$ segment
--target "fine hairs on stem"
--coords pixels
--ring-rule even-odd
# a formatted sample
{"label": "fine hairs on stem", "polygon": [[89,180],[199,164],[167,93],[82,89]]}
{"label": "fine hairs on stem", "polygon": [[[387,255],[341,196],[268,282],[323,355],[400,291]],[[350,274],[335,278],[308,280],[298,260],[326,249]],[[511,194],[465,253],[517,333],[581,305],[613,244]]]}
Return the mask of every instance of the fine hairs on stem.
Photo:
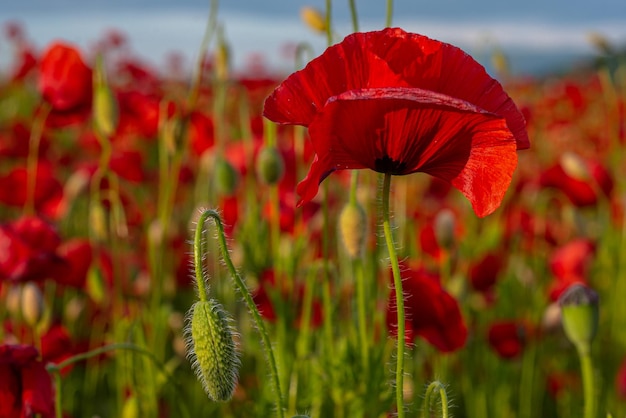
{"label": "fine hairs on stem", "polygon": [[[284,418],[284,402],[273,348],[267,330],[252,296],[243,279],[236,269],[231,259],[221,218],[218,212],[212,209],[203,209],[199,218],[196,233],[196,242],[201,242],[201,236],[199,239],[197,230],[202,230],[204,223],[210,218],[214,222],[217,229],[217,237],[221,253],[223,260],[237,289],[242,296],[245,303],[252,316],[258,331],[261,336],[266,357],[270,371],[270,379],[272,383],[276,411],[279,418]],[[205,286],[203,280],[199,286]]]}

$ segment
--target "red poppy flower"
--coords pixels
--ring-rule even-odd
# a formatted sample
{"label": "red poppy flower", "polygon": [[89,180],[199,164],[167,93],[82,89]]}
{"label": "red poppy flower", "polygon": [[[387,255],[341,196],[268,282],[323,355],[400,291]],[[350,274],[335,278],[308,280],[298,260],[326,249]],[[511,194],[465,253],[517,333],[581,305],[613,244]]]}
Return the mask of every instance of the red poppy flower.
{"label": "red poppy flower", "polygon": [[491,348],[501,357],[505,359],[512,359],[518,356],[522,353],[526,339],[526,330],[523,324],[516,321],[503,321],[491,324],[488,331],[488,342]]}
{"label": "red poppy flower", "polygon": [[[56,177],[54,168],[52,164],[45,161],[40,161],[37,166],[35,183],[34,200],[35,207],[38,212],[44,212],[48,214],[53,214],[56,207],[62,199],[63,195],[63,187],[60,181]],[[4,175],[0,175],[0,203],[10,206],[19,207],[24,206],[27,200],[27,191],[28,175],[26,166],[17,166]]]}
{"label": "red poppy flower", "polygon": [[41,58],[39,82],[38,86],[43,98],[57,111],[66,112],[91,105],[92,85],[92,71],[83,61],[79,50],[72,46],[64,43],[57,42],[50,45]]}
{"label": "red poppy flower", "polygon": [[470,266],[469,271],[469,279],[473,289],[480,292],[487,292],[492,289],[496,282],[500,273],[504,267],[505,261],[501,254],[495,252],[491,252],[486,254],[480,259]]}
{"label": "red poppy flower", "polygon": [[352,34],[285,80],[266,100],[264,115],[277,123],[307,125],[316,156],[307,176],[299,185],[300,205],[316,196],[319,183],[335,170],[368,168],[380,172],[398,175],[423,172],[451,183],[469,199],[478,216],[484,216],[494,211],[500,204],[517,163],[516,150],[530,147],[523,116],[498,82],[490,77],[482,66],[459,48],[399,29],[386,29],[382,31]]}
{"label": "red poppy flower", "polygon": [[89,241],[85,239],[75,238],[62,243],[58,248],[57,253],[66,261],[57,270],[53,275],[56,282],[60,284],[77,288],[84,289],[86,285],[88,271],[92,263],[94,251]]}
{"label": "red poppy flower", "polygon": [[[427,272],[424,268],[414,269],[409,269],[402,265],[403,275],[403,290],[405,294],[405,312],[406,316],[405,341],[409,344],[419,335],[442,352],[452,352],[464,346],[468,335],[467,328],[462,317],[458,303],[453,297],[442,288],[438,276]],[[397,324],[395,290],[392,288],[387,309],[387,324],[391,332],[397,334]]]}
{"label": "red poppy flower", "polygon": [[555,280],[550,289],[550,300],[557,300],[562,292],[574,283],[587,283],[587,272],[590,264],[593,260],[596,248],[594,243],[584,238],[573,240],[554,251],[551,255],[549,265]]}
{"label": "red poppy flower", "polygon": [[583,207],[595,205],[602,193],[608,197],[611,195],[614,185],[612,177],[608,171],[603,165],[596,161],[577,159],[576,163],[578,167],[572,168],[560,162],[545,170],[541,175],[539,179],[540,185],[545,188],[555,188],[561,190],[574,205],[578,207]]}
{"label": "red poppy flower", "polygon": [[47,278],[49,274],[57,269],[63,264],[63,260],[57,253],[57,249],[60,243],[60,238],[54,228],[48,223],[37,217],[25,216],[15,221],[7,224],[0,225],[0,280],[20,281],[39,280]]}
{"label": "red poppy flower", "polygon": [[42,361],[37,360],[38,352],[34,347],[23,345],[0,345],[0,417],[29,417],[37,415],[43,418],[54,418],[54,404],[53,389],[51,379]]}

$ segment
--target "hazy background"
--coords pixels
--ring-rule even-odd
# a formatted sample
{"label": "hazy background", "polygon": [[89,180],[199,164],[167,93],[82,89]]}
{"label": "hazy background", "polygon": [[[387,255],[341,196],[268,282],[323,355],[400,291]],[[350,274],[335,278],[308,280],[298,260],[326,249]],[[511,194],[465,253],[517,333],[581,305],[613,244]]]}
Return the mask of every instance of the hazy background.
{"label": "hazy background", "polygon": [[[395,0],[393,25],[461,46],[490,69],[490,56],[495,46],[501,48],[508,56],[514,73],[540,74],[568,66],[596,53],[588,39],[590,32],[597,32],[618,45],[626,45],[626,0],[528,0],[511,2],[504,0]],[[41,49],[53,39],[65,39],[88,49],[107,29],[117,29],[126,34],[135,53],[158,68],[169,52],[179,52],[185,57],[186,65],[191,65],[197,55],[209,10],[209,0],[189,0],[176,2],[172,0],[0,0],[0,24],[16,20],[23,24],[30,39]],[[293,66],[284,53],[286,45],[306,41],[320,54],[326,45],[325,38],[306,27],[300,20],[300,9],[306,5],[324,10],[324,0],[221,0],[218,20],[223,24],[227,41],[231,47],[235,68],[243,70],[252,53],[261,53],[270,68],[289,71]],[[362,30],[380,29],[384,26],[386,1],[382,0],[356,0]],[[334,27],[340,38],[352,31],[348,2],[335,0],[333,6]],[[0,64],[10,59],[11,53],[6,44],[0,43]]]}

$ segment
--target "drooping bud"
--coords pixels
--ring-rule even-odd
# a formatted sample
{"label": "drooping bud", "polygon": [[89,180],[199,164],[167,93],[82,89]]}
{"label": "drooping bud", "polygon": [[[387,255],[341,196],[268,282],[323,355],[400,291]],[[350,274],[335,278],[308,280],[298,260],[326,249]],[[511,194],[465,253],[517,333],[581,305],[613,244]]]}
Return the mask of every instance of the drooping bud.
{"label": "drooping bud", "polygon": [[257,157],[256,169],[258,178],[264,183],[270,185],[278,183],[283,178],[285,167],[283,158],[278,149],[272,145],[261,149]]}
{"label": "drooping bud", "polygon": [[359,257],[364,248],[367,235],[367,222],[365,210],[358,202],[346,204],[342,210],[339,217],[339,226],[341,238],[347,253],[351,258],[355,258]]}
{"label": "drooping bud", "polygon": [[230,318],[217,301],[213,300],[196,302],[191,308],[188,315],[187,340],[188,357],[196,374],[208,396],[215,401],[229,401],[233,395],[237,382],[240,363],[234,338],[235,333],[230,323]]}
{"label": "drooping bud", "polygon": [[118,108],[116,100],[107,82],[103,67],[103,61],[100,56],[97,62],[94,74],[93,107],[93,119],[96,130],[108,137],[114,133],[117,127],[119,116]]}
{"label": "drooping bud", "polygon": [[597,331],[599,318],[598,295],[594,290],[580,283],[577,283],[570,286],[559,298],[559,304],[561,308],[562,323],[565,333],[568,338],[579,350],[588,351],[591,343]]}
{"label": "drooping bud", "polygon": [[228,196],[232,196],[235,192],[239,181],[239,177],[238,173],[231,163],[222,158],[218,158],[215,163],[214,170],[214,184],[219,195]]}
{"label": "drooping bud", "polygon": [[434,229],[437,242],[440,247],[449,251],[453,249],[455,245],[455,234],[456,222],[454,213],[449,209],[444,208],[437,213],[434,222]]}
{"label": "drooping bud", "polygon": [[230,60],[230,49],[224,38],[223,29],[220,27],[218,30],[218,44],[216,49],[215,58],[215,67],[216,75],[217,79],[223,81],[227,80],[229,76]]}
{"label": "drooping bud", "polygon": [[322,33],[325,33],[327,29],[326,19],[323,13],[312,7],[306,6],[302,8],[300,14],[302,21],[309,27],[315,31]]}

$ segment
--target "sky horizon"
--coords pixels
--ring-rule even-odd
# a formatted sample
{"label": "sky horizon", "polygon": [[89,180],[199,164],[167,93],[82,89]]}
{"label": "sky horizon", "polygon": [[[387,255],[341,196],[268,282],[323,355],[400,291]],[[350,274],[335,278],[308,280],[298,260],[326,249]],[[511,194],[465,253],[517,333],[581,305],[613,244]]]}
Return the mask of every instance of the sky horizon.
{"label": "sky horizon", "polygon": [[[600,0],[592,4],[588,0],[552,1],[528,0],[524,3],[508,4],[494,0],[481,0],[471,3],[465,0],[443,0],[428,3],[409,0],[395,0],[393,25],[453,44],[464,49],[488,66],[489,55],[496,47],[508,55],[515,73],[530,73],[545,70],[595,54],[589,39],[590,32],[598,32],[616,45],[626,44],[626,1]],[[0,25],[13,20],[23,24],[28,36],[39,49],[54,39],[63,39],[87,49],[109,29],[116,29],[127,35],[133,50],[142,58],[157,66],[162,63],[169,52],[181,53],[189,63],[195,61],[208,15],[209,1],[191,0],[172,6],[168,0],[90,0],[79,3],[75,0],[59,0],[52,4],[43,0],[24,0],[3,5],[5,11],[0,18]],[[300,0],[271,0],[263,2],[252,0],[231,0],[220,2],[218,16],[231,49],[235,68],[244,68],[249,57],[255,54],[263,55],[270,68],[285,70],[292,64],[285,59],[283,51],[288,43],[308,42],[318,55],[326,46],[325,37],[312,31],[301,22],[299,12],[304,5],[314,6],[322,10],[325,2]],[[362,2],[356,1],[361,30],[381,29],[384,25],[385,1]],[[332,12],[337,41],[352,31],[347,2],[334,2]],[[0,42],[0,62],[7,60],[8,50]]]}

